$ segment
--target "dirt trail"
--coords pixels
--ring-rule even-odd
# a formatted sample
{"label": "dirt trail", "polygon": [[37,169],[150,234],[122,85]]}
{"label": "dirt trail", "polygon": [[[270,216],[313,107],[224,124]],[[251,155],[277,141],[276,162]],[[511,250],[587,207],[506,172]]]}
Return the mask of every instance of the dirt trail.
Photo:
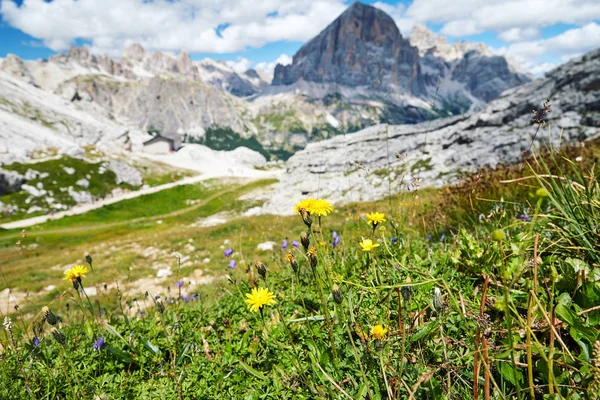
{"label": "dirt trail", "polygon": [[[178,186],[198,183],[207,180],[219,177],[218,175],[212,174],[204,174],[182,179],[176,182],[165,184],[132,192],[124,193],[116,197],[102,199],[94,203],[77,205],[70,209],[65,211],[58,212],[52,215],[46,215],[0,224],[0,228],[5,229],[20,229],[44,223],[50,220],[60,219],[66,216],[70,216],[83,214],[89,211],[97,209],[107,205],[149,194],[155,193]],[[265,171],[264,175],[249,179],[251,180],[266,179],[271,178],[275,175]]]}

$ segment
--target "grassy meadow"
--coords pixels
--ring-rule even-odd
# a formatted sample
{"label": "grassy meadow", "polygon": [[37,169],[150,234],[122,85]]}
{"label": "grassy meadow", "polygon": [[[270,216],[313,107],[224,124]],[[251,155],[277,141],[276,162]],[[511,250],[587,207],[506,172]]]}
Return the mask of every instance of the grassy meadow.
{"label": "grassy meadow", "polygon": [[[443,188],[412,190],[375,202],[329,207],[307,202],[295,217],[238,215],[261,201],[244,196],[262,190],[273,182],[213,182],[179,187],[44,224],[25,231],[0,231],[0,288],[24,288],[17,309],[0,309],[5,322],[0,338],[0,399],[92,399],[530,399],[594,399],[600,396],[600,189],[597,179],[600,145],[592,141],[584,146],[542,152],[529,157],[523,164],[478,172],[456,185]],[[149,278],[170,267],[166,291]],[[80,264],[90,271],[63,281],[64,270]],[[217,215],[227,216],[227,222],[209,227],[202,223]],[[256,245],[274,241],[273,250],[260,250]]]}

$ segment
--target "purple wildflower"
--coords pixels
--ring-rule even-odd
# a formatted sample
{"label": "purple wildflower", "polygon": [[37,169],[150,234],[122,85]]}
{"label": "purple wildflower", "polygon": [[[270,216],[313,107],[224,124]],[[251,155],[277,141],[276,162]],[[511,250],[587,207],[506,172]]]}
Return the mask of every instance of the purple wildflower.
{"label": "purple wildflower", "polygon": [[297,241],[292,241],[292,243],[293,247],[298,248],[299,248],[300,243]]}
{"label": "purple wildflower", "polygon": [[427,236],[427,241],[431,241],[432,240],[432,236],[430,235]]}
{"label": "purple wildflower", "polygon": [[483,220],[484,216],[483,214],[479,214],[478,219],[480,222]]}
{"label": "purple wildflower", "polygon": [[284,240],[281,247],[282,249],[286,249],[288,246],[288,240]]}
{"label": "purple wildflower", "polygon": [[397,237],[393,237],[391,240],[392,244],[395,245],[397,243],[398,239]]}
{"label": "purple wildflower", "polygon": [[233,269],[235,269],[237,265],[236,261],[234,260],[236,259],[231,259],[229,263],[228,268]]}
{"label": "purple wildflower", "polygon": [[104,346],[105,341],[104,338],[105,337],[99,337],[93,346],[93,349],[96,350],[100,351]]}
{"label": "purple wildflower", "polygon": [[160,295],[156,295],[155,298],[155,300],[159,300],[160,299]]}
{"label": "purple wildflower", "polygon": [[146,313],[142,310],[141,310],[137,312],[139,313],[138,314],[140,317],[144,315]]}
{"label": "purple wildflower", "polygon": [[192,293],[192,298],[194,301],[198,300],[199,296],[199,294],[195,293],[193,295]]}
{"label": "purple wildflower", "polygon": [[183,298],[185,302],[185,303],[189,303],[190,299],[190,296],[189,295],[185,295]]}
{"label": "purple wildflower", "polygon": [[446,235],[442,234],[439,241],[441,243],[445,241],[445,236]]}
{"label": "purple wildflower", "polygon": [[33,342],[33,347],[36,348],[38,347],[39,343],[40,342],[38,337],[36,336],[35,335]]}
{"label": "purple wildflower", "polygon": [[167,301],[169,304],[173,304],[174,303],[174,299],[171,297],[167,299]]}
{"label": "purple wildflower", "polygon": [[528,215],[524,213],[519,216],[518,219],[524,222],[531,222],[532,220],[532,218],[528,216]]}
{"label": "purple wildflower", "polygon": [[224,254],[226,257],[230,257],[233,253],[233,249],[231,248],[224,250]]}
{"label": "purple wildflower", "polygon": [[335,240],[336,237],[338,237],[338,233],[335,231],[333,231],[332,236]]}
{"label": "purple wildflower", "polygon": [[181,288],[184,284],[185,283],[181,280],[176,283],[176,284],[178,288]]}
{"label": "purple wildflower", "polygon": [[341,242],[341,238],[339,236],[335,236],[333,241],[332,246],[334,248]]}

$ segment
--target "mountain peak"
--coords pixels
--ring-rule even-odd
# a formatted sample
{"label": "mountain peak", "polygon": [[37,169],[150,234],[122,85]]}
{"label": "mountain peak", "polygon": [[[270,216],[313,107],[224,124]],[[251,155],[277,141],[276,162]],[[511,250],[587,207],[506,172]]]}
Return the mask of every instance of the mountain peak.
{"label": "mountain peak", "polygon": [[414,94],[423,93],[424,88],[419,86],[418,81],[419,70],[417,49],[413,48],[402,36],[392,18],[382,10],[356,1],[318,35],[303,46],[296,54],[291,65],[286,66],[278,65],[275,70],[273,85],[288,85],[300,80],[322,83],[333,83],[351,87],[369,87],[382,90],[393,89]]}

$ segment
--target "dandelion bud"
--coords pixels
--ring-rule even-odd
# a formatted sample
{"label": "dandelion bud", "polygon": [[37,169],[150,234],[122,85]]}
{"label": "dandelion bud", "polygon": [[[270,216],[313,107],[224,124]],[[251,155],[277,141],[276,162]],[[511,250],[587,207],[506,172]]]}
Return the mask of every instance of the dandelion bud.
{"label": "dandelion bud", "polygon": [[306,226],[310,229],[312,225],[312,220],[310,216],[310,213],[304,208],[300,208],[299,210],[300,216],[301,214],[302,219]]}
{"label": "dandelion bud", "polygon": [[161,314],[163,314],[165,310],[165,307],[162,301],[157,301],[156,304],[157,311]]}
{"label": "dandelion bud", "polygon": [[92,258],[90,254],[86,251],[84,254],[86,262],[89,264],[91,269],[93,270],[92,262]]}
{"label": "dandelion bud", "polygon": [[317,251],[315,247],[314,246],[310,248],[307,253],[311,267],[312,268],[314,269],[317,265]]}
{"label": "dandelion bud", "polygon": [[52,334],[54,338],[59,344],[64,345],[66,344],[66,337],[64,333],[53,327],[51,331]]}
{"label": "dandelion bud", "polygon": [[434,295],[432,300],[432,304],[435,311],[439,314],[443,309],[443,301],[440,289],[436,287],[434,290]]}
{"label": "dandelion bud", "polygon": [[47,321],[50,325],[54,326],[58,323],[60,319],[46,306],[42,307],[43,319],[42,321]]}
{"label": "dandelion bud", "polygon": [[255,263],[255,265],[260,276],[266,281],[266,275],[267,273],[266,266],[258,260],[256,260]]}
{"label": "dandelion bud", "polygon": [[343,300],[343,296],[337,284],[334,284],[332,287],[332,293],[334,301],[338,304],[341,304]]}
{"label": "dandelion bud", "polygon": [[305,251],[308,251],[309,245],[310,247],[310,242],[309,235],[305,232],[301,232],[300,236],[301,242],[302,245]]}
{"label": "dandelion bud", "polygon": [[295,274],[296,273],[298,272],[298,264],[295,257],[292,252],[288,252],[288,253],[286,256],[286,258],[290,264]]}

